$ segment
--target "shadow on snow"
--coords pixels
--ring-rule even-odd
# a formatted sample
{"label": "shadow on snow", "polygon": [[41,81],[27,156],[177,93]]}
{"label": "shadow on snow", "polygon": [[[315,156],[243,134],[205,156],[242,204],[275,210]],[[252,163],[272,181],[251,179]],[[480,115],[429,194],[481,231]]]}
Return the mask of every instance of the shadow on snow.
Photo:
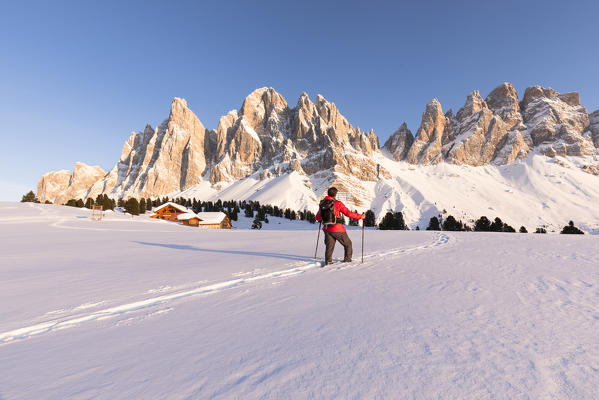
{"label": "shadow on snow", "polygon": [[276,253],[233,250],[210,249],[197,247],[189,245],[157,243],[138,241],[131,241],[135,243],[148,246],[163,247],[178,250],[184,250],[215,253],[236,255],[274,258],[285,259],[296,261],[313,261],[315,258],[308,256],[304,256],[289,254]]}

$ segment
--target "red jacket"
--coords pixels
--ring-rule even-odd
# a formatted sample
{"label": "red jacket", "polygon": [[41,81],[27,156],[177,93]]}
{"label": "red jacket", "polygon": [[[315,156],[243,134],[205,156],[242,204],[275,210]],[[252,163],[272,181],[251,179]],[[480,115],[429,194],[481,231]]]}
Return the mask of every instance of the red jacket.
{"label": "red jacket", "polygon": [[[335,201],[334,205],[335,215],[337,219],[341,219],[341,214],[343,214],[350,218],[355,219],[362,219],[362,214],[355,213],[350,211],[341,201]],[[346,232],[345,227],[340,223],[336,223],[336,224],[328,227],[324,227],[323,230],[326,232]],[[321,222],[322,220],[319,210],[316,216],[316,221]],[[327,196],[323,199],[333,199],[333,197]]]}

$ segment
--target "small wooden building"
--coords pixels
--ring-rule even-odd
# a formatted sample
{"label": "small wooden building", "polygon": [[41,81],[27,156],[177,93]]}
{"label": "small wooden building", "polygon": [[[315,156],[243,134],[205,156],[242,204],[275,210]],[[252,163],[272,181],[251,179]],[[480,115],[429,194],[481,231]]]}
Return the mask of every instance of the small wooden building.
{"label": "small wooden building", "polygon": [[176,222],[178,221],[177,217],[182,214],[189,213],[189,210],[185,207],[172,202],[168,202],[154,209],[153,211],[154,213],[149,217],[153,218],[171,221]]}
{"label": "small wooden building", "polygon": [[187,208],[178,204],[170,202],[168,202],[154,209],[154,213],[149,217],[153,218],[182,223],[183,225],[217,229],[231,229],[231,222],[228,216],[222,212],[206,212],[194,213]]}
{"label": "small wooden building", "polygon": [[231,229],[231,222],[229,218],[225,213],[221,212],[201,212],[196,214],[199,219],[199,225],[200,227],[216,229]]}
{"label": "small wooden building", "polygon": [[181,222],[183,225],[194,226],[199,226],[200,219],[199,218],[195,213],[191,212],[187,212],[177,216],[177,220]]}

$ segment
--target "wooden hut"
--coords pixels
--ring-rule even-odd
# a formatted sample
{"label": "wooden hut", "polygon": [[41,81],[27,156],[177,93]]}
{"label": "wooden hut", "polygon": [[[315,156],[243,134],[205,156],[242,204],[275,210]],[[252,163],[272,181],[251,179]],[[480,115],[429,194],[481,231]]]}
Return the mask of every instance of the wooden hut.
{"label": "wooden hut", "polygon": [[221,212],[201,212],[196,214],[199,219],[199,225],[200,227],[216,229],[231,229],[231,222],[229,218],[225,213]]}
{"label": "wooden hut", "polygon": [[195,213],[191,212],[185,212],[187,213],[180,214],[177,216],[177,220],[181,222],[183,225],[192,226],[199,226],[200,219]]}
{"label": "wooden hut", "polygon": [[154,209],[153,214],[149,217],[153,218],[171,221],[176,222],[178,221],[177,217],[182,214],[189,213],[189,210],[185,207],[172,202],[168,202]]}
{"label": "wooden hut", "polygon": [[207,212],[193,213],[192,211],[185,207],[175,203],[168,202],[154,209],[154,213],[149,217],[175,222],[179,222],[184,225],[216,229],[231,229],[231,222],[228,216],[222,212]]}

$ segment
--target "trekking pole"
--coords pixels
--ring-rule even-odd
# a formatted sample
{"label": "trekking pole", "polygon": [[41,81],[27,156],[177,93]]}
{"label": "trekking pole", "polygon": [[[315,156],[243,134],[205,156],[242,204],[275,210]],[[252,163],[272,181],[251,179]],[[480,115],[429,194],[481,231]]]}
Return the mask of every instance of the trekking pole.
{"label": "trekking pole", "polygon": [[361,262],[363,263],[364,255],[364,232],[365,228],[364,219],[362,219],[362,258]]}
{"label": "trekking pole", "polygon": [[317,257],[317,252],[319,240],[320,233],[321,227],[321,222],[319,222],[318,234],[317,237],[316,248],[314,258],[315,260]]}

